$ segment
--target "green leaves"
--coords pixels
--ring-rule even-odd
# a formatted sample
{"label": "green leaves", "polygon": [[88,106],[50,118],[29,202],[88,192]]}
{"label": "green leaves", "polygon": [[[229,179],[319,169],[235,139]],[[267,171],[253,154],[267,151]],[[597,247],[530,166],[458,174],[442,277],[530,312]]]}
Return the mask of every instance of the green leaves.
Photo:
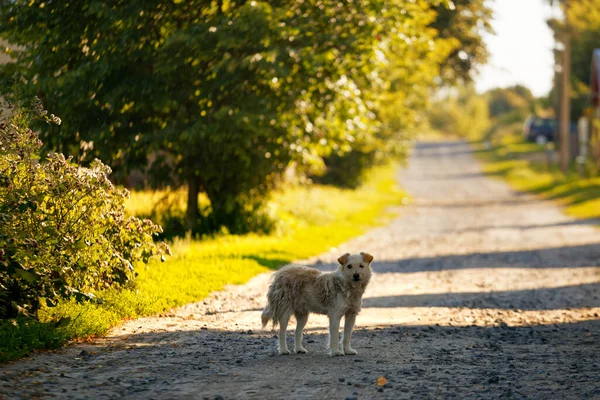
{"label": "green leaves", "polygon": [[442,62],[441,77],[450,85],[460,82],[467,83],[471,82],[477,67],[486,63],[488,58],[488,51],[483,40],[483,33],[494,33],[491,25],[492,11],[488,3],[484,0],[454,0],[441,2],[435,8],[437,16],[430,26],[439,32],[439,37],[447,41],[453,49]]}
{"label": "green leaves", "polygon": [[32,284],[36,282],[38,278],[39,277],[35,274],[31,272],[18,268],[16,268],[12,276],[17,279],[21,279],[25,281],[30,284]]}
{"label": "green leaves", "polygon": [[37,154],[41,145],[35,133],[28,128],[28,115],[21,110],[15,110],[8,120],[3,122],[0,131],[0,172],[4,178],[0,193],[0,318],[12,317],[19,313],[33,314],[43,305],[51,307],[61,298],[72,297],[79,301],[95,300],[91,291],[124,284],[135,277],[134,264],[140,262],[147,263],[151,257],[168,255],[170,249],[163,243],[154,243],[152,237],[163,230],[148,220],[125,218],[124,199],[129,195],[126,191],[115,188],[108,178],[111,169],[96,159],[88,168],[77,166],[61,154],[51,153],[41,163]]}
{"label": "green leaves", "polygon": [[[19,89],[24,96],[42,95],[47,106],[64,119],[61,126],[40,125],[46,149],[71,154],[78,163],[87,163],[98,157],[114,168],[113,179],[122,183],[130,170],[140,169],[159,156],[165,161],[146,170],[155,185],[188,185],[207,194],[216,228],[245,229],[249,210],[256,210],[287,169],[292,166],[298,175],[323,173],[328,168],[324,158],[358,152],[374,159],[405,152],[409,129],[414,126],[444,62],[442,73],[452,70],[467,76],[472,66],[484,59],[480,37],[472,35],[473,27],[488,20],[488,13],[482,2],[409,0],[231,1],[218,2],[141,0],[106,2],[47,2],[43,8],[29,5],[29,0],[0,2],[0,36],[15,45],[21,45],[13,64],[0,67],[0,81],[10,76],[26,83]],[[475,56],[467,65],[450,65],[451,60],[460,60],[457,42],[469,47],[464,51]],[[193,227],[199,215],[191,215],[188,221]],[[0,89],[9,97],[11,89]]]}

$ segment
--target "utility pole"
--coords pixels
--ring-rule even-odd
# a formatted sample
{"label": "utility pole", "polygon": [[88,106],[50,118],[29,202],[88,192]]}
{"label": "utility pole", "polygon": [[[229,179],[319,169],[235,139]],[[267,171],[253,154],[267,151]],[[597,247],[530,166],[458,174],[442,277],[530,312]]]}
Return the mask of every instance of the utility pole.
{"label": "utility pole", "polygon": [[571,51],[568,18],[568,1],[564,0],[564,10],[565,16],[564,22],[563,43],[564,47],[563,51],[562,68],[562,85],[560,105],[560,165],[561,169],[564,173],[568,172],[570,157],[570,82],[571,70],[570,65]]}

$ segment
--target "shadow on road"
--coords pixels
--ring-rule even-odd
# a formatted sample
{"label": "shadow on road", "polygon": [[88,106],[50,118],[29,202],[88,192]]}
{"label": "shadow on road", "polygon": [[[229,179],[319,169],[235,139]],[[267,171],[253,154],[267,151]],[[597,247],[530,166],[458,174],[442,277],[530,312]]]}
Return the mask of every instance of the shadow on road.
{"label": "shadow on road", "polygon": [[393,261],[374,262],[373,269],[378,273],[407,273],[480,268],[490,269],[495,268],[574,268],[598,266],[600,261],[600,244],[588,244],[584,245],[567,246],[518,251],[474,253],[458,255],[445,255],[434,257],[410,258]]}
{"label": "shadow on road", "polygon": [[[44,372],[11,370],[6,373],[0,393],[10,394],[11,386],[22,397],[53,394],[83,398],[99,388],[106,399],[115,397],[164,399],[183,398],[249,398],[264,399],[287,398],[345,398],[349,396],[365,398],[595,398],[600,395],[598,383],[600,359],[600,320],[567,324],[517,327],[499,326],[490,327],[414,326],[385,326],[356,330],[353,337],[354,346],[360,355],[333,358],[326,355],[325,344],[328,337],[322,332],[309,332],[303,339],[310,354],[283,356],[276,355],[276,339],[274,333],[206,330],[183,332],[153,332],[114,338],[100,345],[90,345],[83,351],[63,360],[59,367]],[[377,379],[382,376],[389,382],[385,387],[377,386]],[[51,381],[48,385],[40,384],[40,380]]]}
{"label": "shadow on road", "polygon": [[392,308],[399,307],[442,307],[484,309],[548,310],[562,310],[572,308],[587,308],[600,307],[600,283],[587,284],[526,290],[483,292],[406,295],[373,297],[363,299],[363,308],[376,307]]}
{"label": "shadow on road", "polygon": [[476,227],[465,229],[456,229],[449,232],[460,233],[475,232],[480,233],[489,230],[498,230],[502,229],[513,230],[523,230],[540,229],[561,227],[578,226],[588,225],[591,226],[600,226],[600,219],[596,218],[592,218],[588,219],[584,219],[572,220],[560,222],[544,224],[516,225],[504,225],[490,226]]}

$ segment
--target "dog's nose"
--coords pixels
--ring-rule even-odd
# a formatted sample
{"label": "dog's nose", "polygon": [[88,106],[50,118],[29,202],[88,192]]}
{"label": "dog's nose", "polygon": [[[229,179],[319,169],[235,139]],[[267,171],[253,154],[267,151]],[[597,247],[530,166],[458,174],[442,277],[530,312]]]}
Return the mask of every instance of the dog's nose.
{"label": "dog's nose", "polygon": [[358,280],[360,279],[360,275],[358,273],[354,273],[354,274],[353,276],[354,280]]}

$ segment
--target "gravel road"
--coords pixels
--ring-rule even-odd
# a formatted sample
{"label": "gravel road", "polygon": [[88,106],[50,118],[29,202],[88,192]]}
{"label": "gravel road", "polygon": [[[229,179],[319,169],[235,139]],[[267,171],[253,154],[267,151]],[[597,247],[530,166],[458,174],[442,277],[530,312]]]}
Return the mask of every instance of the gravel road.
{"label": "gravel road", "polygon": [[342,253],[366,251],[375,256],[374,275],[364,299],[352,342],[359,355],[332,358],[326,355],[326,318],[311,315],[304,340],[308,355],[277,356],[275,332],[260,329],[260,312],[264,304],[269,275],[260,275],[244,286],[230,287],[198,303],[176,309],[160,317],[134,320],[114,329],[108,337],[89,344],[69,346],[54,353],[41,353],[17,362],[0,366],[0,398],[176,399],[288,399],[303,398],[352,399],[479,398],[600,399],[600,231],[593,226],[597,221],[580,221],[564,216],[556,205],[513,191],[500,181],[483,175],[467,144],[461,142],[419,143],[406,170],[401,171],[399,180],[414,201],[400,210],[398,219],[307,262],[325,270],[334,268],[333,261]]}

